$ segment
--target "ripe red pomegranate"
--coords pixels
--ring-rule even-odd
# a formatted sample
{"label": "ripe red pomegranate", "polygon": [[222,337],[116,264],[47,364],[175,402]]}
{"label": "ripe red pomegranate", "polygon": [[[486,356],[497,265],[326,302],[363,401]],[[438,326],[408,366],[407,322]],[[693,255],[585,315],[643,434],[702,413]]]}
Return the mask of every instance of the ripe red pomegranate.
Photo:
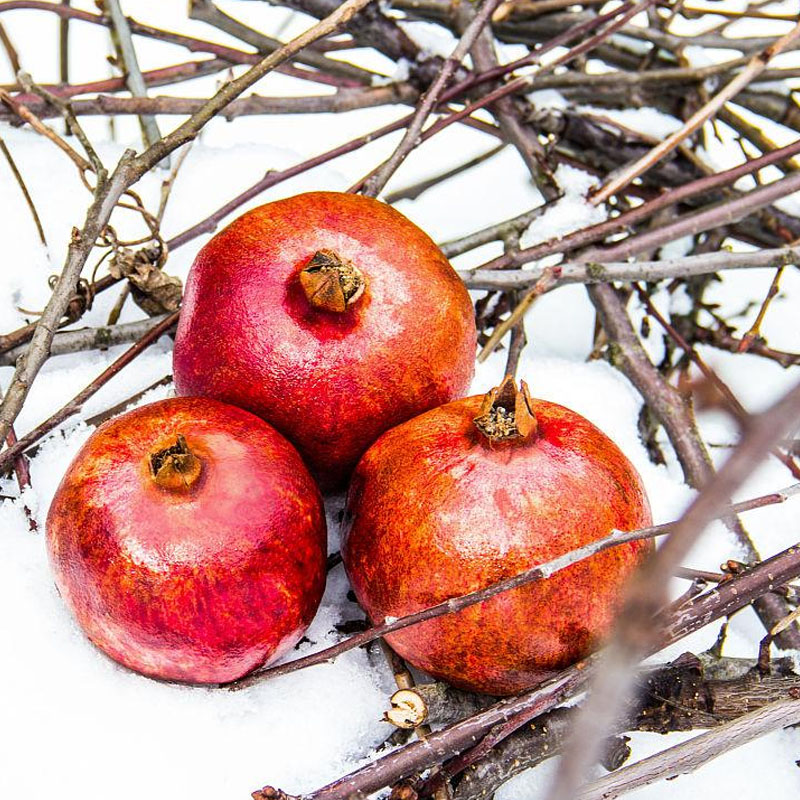
{"label": "ripe red pomegranate", "polygon": [[115,660],[147,676],[196,683],[219,683],[233,681],[286,651],[301,637],[318,607],[325,584],[326,531],[321,496],[299,455],[273,428],[248,412],[205,398],[176,398],[141,407],[102,425],[80,450],[58,488],[47,519],[47,543],[57,587],[89,638]]}
{"label": "ripe red pomegranate", "polygon": [[[612,529],[631,530],[651,524],[649,506],[638,474],[614,443],[583,417],[559,405],[529,398],[525,384],[518,391],[509,377],[501,387],[482,397],[471,397],[434,409],[385,433],[365,454],[354,473],[348,499],[342,554],[356,596],[373,621],[402,616],[465,593],[477,590],[607,535]],[[624,581],[651,548],[650,542],[635,542],[613,548],[571,566],[545,580],[515,589],[450,615],[431,620],[386,636],[392,647],[410,663],[460,688],[499,695],[522,691],[591,652],[610,625]]]}
{"label": "ripe red pomegranate", "polygon": [[267,204],[245,214],[213,238],[198,254],[188,278],[174,350],[174,373],[178,393],[213,397],[252,411],[274,425],[295,444],[326,489],[343,484],[362,453],[386,429],[465,393],[473,373],[476,333],[471,302],[462,282],[431,238],[399,213],[377,200],[349,194],[313,192]]}

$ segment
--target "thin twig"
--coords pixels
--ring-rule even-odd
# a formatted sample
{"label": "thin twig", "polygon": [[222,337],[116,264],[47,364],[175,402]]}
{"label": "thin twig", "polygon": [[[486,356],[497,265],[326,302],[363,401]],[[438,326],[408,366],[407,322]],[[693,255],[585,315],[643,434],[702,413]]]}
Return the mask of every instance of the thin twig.
{"label": "thin twig", "polygon": [[590,200],[595,206],[606,201],[657,162],[693,133],[709,119],[729,100],[737,94],[765,69],[771,59],[800,37],[800,22],[792,30],[775,41],[753,58],[749,65],[708,102],[694,113],[679,130],[667,137],[647,154],[604,185],[591,196]]}
{"label": "thin twig", "polygon": [[666,588],[670,577],[708,524],[728,504],[728,499],[750,475],[755,465],[793,428],[800,413],[800,383],[768,410],[752,420],[739,446],[696,498],[663,545],[642,565],[628,588],[627,596],[610,641],[603,654],[603,665],[592,684],[592,690],[570,743],[559,765],[558,775],[550,796],[552,800],[567,800],[574,797],[588,769],[597,760],[599,746],[629,692],[636,664],[653,649],[660,633],[659,626],[653,626],[653,618],[667,602]]}
{"label": "thin twig", "polygon": [[[312,666],[328,662],[345,652],[369,643],[390,633],[433,618],[452,613],[488,599],[498,594],[538,580],[542,580],[562,569],[594,554],[626,542],[666,535],[678,523],[668,523],[630,532],[612,531],[608,536],[565,554],[545,563],[536,565],[515,576],[500,581],[480,590],[456,597],[398,619],[386,621],[337,644],[295,660],[259,671],[231,684],[231,688],[239,689]],[[788,489],[749,501],[734,504],[729,508],[723,510],[720,514],[737,513],[775,503],[781,503],[800,492],[800,484],[794,484]]]}
{"label": "thin twig", "polygon": [[21,68],[21,66],[18,54],[2,23],[0,23],[0,44],[2,44],[7,56],[13,73],[16,74]]}
{"label": "thin twig", "polygon": [[[126,84],[132,95],[139,98],[147,97],[147,90],[138,61],[128,21],[123,12],[119,0],[105,0],[104,6],[107,10],[111,23],[112,39],[117,50],[118,59],[123,70]],[[155,144],[161,137],[157,122],[154,116],[142,113],[139,117],[143,140],[146,147]]]}
{"label": "thin twig", "polygon": [[17,165],[2,136],[0,136],[0,149],[5,157],[25,199],[35,224],[41,242],[47,251],[48,247],[42,223],[32,198]]}
{"label": "thin twig", "polygon": [[412,118],[400,143],[392,154],[364,184],[363,195],[374,197],[378,195],[393,174],[415,146],[420,135],[425,122],[440,100],[441,95],[456,69],[469,51],[478,35],[501,0],[483,0],[480,8],[464,32],[456,47],[446,60],[434,82],[425,93]]}

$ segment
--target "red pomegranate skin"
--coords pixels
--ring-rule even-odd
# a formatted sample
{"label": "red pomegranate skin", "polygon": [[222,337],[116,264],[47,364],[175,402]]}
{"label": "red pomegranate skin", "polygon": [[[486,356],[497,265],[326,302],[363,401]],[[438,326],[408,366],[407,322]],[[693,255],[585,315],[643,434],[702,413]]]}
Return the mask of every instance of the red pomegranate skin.
{"label": "red pomegranate skin", "polygon": [[[342,193],[311,192],[261,206],[243,215],[209,241],[197,256],[189,275],[174,350],[174,371],[177,393],[210,396],[245,408],[267,420],[292,441],[326,489],[343,485],[363,452],[382,432],[422,412],[465,394],[474,370],[476,334],[472,305],[462,282],[433,241],[400,213],[374,199]],[[319,250],[331,250],[354,264],[365,275],[366,287],[358,301],[341,313],[313,308],[303,292],[298,275]]]}
{"label": "red pomegranate skin", "polygon": [[[614,528],[628,531],[651,524],[649,505],[638,474],[615,444],[587,420],[569,409],[536,399],[531,406],[539,425],[539,439],[493,444],[473,425],[483,398],[471,397],[434,409],[384,434],[365,454],[353,475],[344,526],[343,558],[355,595],[374,623],[404,615],[484,587],[607,535]],[[651,548],[650,542],[634,542],[608,550],[571,566],[545,580],[512,590],[453,614],[431,620],[386,636],[392,647],[411,664],[462,689],[502,696],[527,689],[594,650],[612,621],[622,584]]]}
{"label": "red pomegranate skin", "polygon": [[[150,677],[195,683],[222,683],[234,680],[280,655],[298,641],[318,607],[325,584],[326,532],[321,496],[296,450],[270,426],[246,411],[206,398],[175,398],[141,407],[102,425],[82,447],[59,486],[48,515],[45,537],[57,588],[88,637],[111,658]],[[199,480],[187,491],[172,491],[156,485],[150,470],[150,454],[174,445],[180,433],[203,465]]]}

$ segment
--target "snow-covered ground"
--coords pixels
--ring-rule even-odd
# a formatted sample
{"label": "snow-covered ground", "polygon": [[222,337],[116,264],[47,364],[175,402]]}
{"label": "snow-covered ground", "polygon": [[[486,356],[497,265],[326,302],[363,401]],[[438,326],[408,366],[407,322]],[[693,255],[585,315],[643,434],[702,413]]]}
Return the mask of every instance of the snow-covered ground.
{"label": "snow-covered ground", "polygon": [[[234,800],[267,783],[294,793],[312,790],[359,765],[392,730],[380,719],[393,683],[380,654],[358,650],[321,666],[240,692],[166,685],[140,677],[109,661],[86,640],[55,592],[40,534],[30,534],[21,501],[5,500],[0,507],[0,687],[0,795],[19,800],[55,793],[66,800],[165,798],[173,800]],[[665,468],[651,465],[636,433],[640,398],[624,378],[604,362],[588,362],[594,316],[582,287],[571,285],[540,299],[526,322],[530,341],[519,368],[535,395],[572,407],[596,423],[619,444],[643,475],[657,523],[677,517],[691,497],[673,460]],[[374,109],[336,116],[263,117],[211,122],[179,173],[162,227],[167,238],[186,229],[271,169],[286,167],[398,116],[399,109]],[[27,209],[4,161],[0,161],[0,331],[10,331],[32,317],[18,309],[39,310],[49,297],[48,275],[60,271],[71,227],[81,223],[89,198],[70,162],[36,134],[2,125],[0,132],[20,167],[43,221],[49,248],[42,248]],[[508,148],[484,164],[397,207],[441,242],[528,210],[540,201],[517,154]],[[679,793],[792,796],[800,785],[800,733],[788,731],[763,738],[689,776],[640,791],[637,797],[656,800]],[[170,341],[165,337],[99,392],[82,411],[45,441],[31,464],[33,486],[22,498],[43,525],[52,495],[72,456],[91,432],[81,420],[111,406],[171,371]],[[114,360],[124,348],[52,358],[39,376],[16,426],[21,435],[51,414]],[[703,353],[751,411],[766,407],[797,377],[755,356],[732,356],[711,350]],[[489,150],[495,142],[473,130],[455,126],[411,155],[390,186],[395,189]],[[57,22],[38,12],[17,12],[1,17],[26,67],[40,83],[57,79]],[[309,189],[345,189],[392,151],[397,134],[267,192],[251,205]],[[800,350],[800,272],[790,270],[763,329],[774,348]],[[800,506],[789,503],[749,513],[745,523],[765,556],[796,541]],[[301,652],[335,642],[334,623],[361,615],[346,598],[347,584],[340,567],[332,571],[324,601]],[[106,77],[107,32],[75,23],[71,65],[73,82]],[[562,172],[575,190],[526,234],[526,243],[571,230],[593,220],[577,194],[587,176]],[[125,0],[126,13],[165,28],[237,44],[211,28],[185,20],[185,4]],[[737,312],[767,291],[770,270],[728,273],[709,295],[726,309]],[[119,122],[113,142],[106,121],[91,119],[85,124],[106,163],[113,164],[127,145],[138,146],[136,120]],[[716,569],[722,559],[739,555],[724,527],[714,524],[688,560],[690,567]],[[753,657],[762,630],[749,610],[731,621],[726,653]],[[221,3],[222,8],[269,32],[284,24],[288,13],[259,2]],[[503,800],[542,797],[552,765],[546,765],[507,784],[497,796]],[[787,471],[774,460],[756,470],[739,497],[754,496],[792,483]],[[172,46],[137,39],[144,69],[179,62],[184,53]],[[254,89],[261,94],[317,93],[325,89],[273,74]],[[700,420],[707,438],[720,446],[735,441],[736,431],[724,416],[709,413]],[[506,353],[500,352],[477,370],[473,392],[484,392],[500,379]],[[171,253],[167,271],[183,278],[206,235]],[[679,736],[634,735],[633,759],[679,740]],[[104,324],[117,293],[102,294],[80,325]],[[718,631],[714,626],[681,643],[663,657],[710,646]],[[148,208],[157,208],[162,174],[150,174],[137,187]],[[156,91],[164,94],[207,95],[214,77]],[[500,253],[492,244],[454,261],[459,268],[474,265]],[[336,498],[330,500],[330,550],[337,549]],[[114,224],[122,234],[138,232],[133,216],[119,215]],[[721,145],[714,162],[727,165],[742,154]],[[433,40],[429,30],[414,30],[432,51],[451,44]],[[128,302],[121,321],[137,319],[142,313]],[[661,338],[655,323],[649,346],[659,355]],[[638,121],[652,134],[659,122],[649,115]],[[0,83],[12,78],[0,52]],[[675,299],[662,292],[655,300],[665,310]],[[15,496],[16,483],[7,480],[0,493]],[[636,128],[636,114],[626,113],[622,123]],[[390,74],[394,65],[377,61],[370,63]],[[1,368],[0,381],[5,388],[12,370]],[[721,462],[729,450],[717,446],[712,452]],[[282,36],[297,32],[298,21],[291,21]],[[164,387],[151,393],[145,401],[166,395]],[[175,118],[162,118],[162,131],[175,124]],[[743,315],[742,325],[752,321],[756,308]]]}

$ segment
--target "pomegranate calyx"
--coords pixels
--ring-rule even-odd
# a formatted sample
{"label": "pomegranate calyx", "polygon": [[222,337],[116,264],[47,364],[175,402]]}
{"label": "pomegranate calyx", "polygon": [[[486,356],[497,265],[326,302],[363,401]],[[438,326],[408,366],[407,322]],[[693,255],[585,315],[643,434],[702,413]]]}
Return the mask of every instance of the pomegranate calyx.
{"label": "pomegranate calyx", "polygon": [[473,421],[478,430],[491,441],[496,442],[516,440],[525,440],[536,437],[538,429],[537,421],[532,409],[532,404],[527,385],[523,380],[517,389],[513,376],[507,375],[499,387],[493,388],[484,397],[479,414]]}
{"label": "pomegranate calyx", "polygon": [[355,303],[363,293],[366,282],[363,273],[351,262],[331,250],[320,250],[314,254],[308,264],[300,273],[300,282],[309,303],[317,309],[340,313]]}
{"label": "pomegranate calyx", "polygon": [[151,454],[150,459],[150,468],[153,479],[159,487],[172,491],[187,491],[196,483],[200,476],[203,468],[202,461],[190,451],[184,436],[179,434],[175,444]]}

